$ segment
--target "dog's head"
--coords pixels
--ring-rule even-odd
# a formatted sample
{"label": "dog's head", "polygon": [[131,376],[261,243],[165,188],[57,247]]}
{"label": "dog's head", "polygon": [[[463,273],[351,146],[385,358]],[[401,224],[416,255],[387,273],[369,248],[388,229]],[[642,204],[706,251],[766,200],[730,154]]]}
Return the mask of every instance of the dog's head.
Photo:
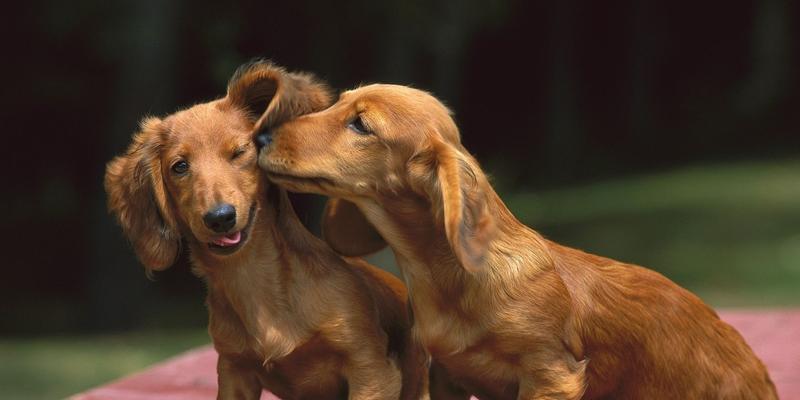
{"label": "dog's head", "polygon": [[280,123],[302,114],[322,109],[330,103],[330,95],[326,87],[308,75],[289,73],[271,63],[260,61],[241,66],[229,82],[227,94],[224,98],[191,107],[164,118],[146,118],[125,154],[114,159],[107,166],[105,181],[109,209],[118,219],[140,260],[148,269],[159,270],[171,266],[178,254],[182,236],[199,244],[216,258],[233,254],[246,245],[262,197],[263,185],[257,165],[258,144],[254,136],[254,126]]}
{"label": "dog's head", "polygon": [[[382,204],[382,199],[402,193],[412,193],[429,201],[437,224],[442,224],[452,248],[464,268],[472,272],[480,269],[494,229],[494,221],[488,210],[489,184],[475,160],[461,145],[459,132],[447,108],[427,92],[397,85],[371,85],[343,93],[337,103],[323,111],[303,116],[280,126],[272,134],[272,143],[260,154],[259,163],[274,181],[292,190],[317,193],[357,202],[361,199],[372,199]],[[377,248],[376,232],[361,220],[363,216],[351,205],[339,199],[328,207],[324,223],[326,240],[337,250],[348,255],[358,255]]]}

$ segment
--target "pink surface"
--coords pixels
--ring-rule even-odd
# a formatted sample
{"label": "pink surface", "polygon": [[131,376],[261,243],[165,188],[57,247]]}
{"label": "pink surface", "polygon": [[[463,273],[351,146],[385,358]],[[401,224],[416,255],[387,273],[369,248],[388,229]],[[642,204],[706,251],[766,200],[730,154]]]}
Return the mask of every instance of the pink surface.
{"label": "pink surface", "polygon": [[[144,399],[185,400],[214,399],[216,395],[216,363],[217,355],[211,347],[201,347],[165,361],[141,372],[74,396],[73,399],[88,400],[112,399],[117,400],[139,400]],[[720,311],[722,318],[735,326],[767,366],[783,400],[800,400],[800,310],[764,311]],[[278,399],[273,395],[264,391],[261,396],[262,400]]]}

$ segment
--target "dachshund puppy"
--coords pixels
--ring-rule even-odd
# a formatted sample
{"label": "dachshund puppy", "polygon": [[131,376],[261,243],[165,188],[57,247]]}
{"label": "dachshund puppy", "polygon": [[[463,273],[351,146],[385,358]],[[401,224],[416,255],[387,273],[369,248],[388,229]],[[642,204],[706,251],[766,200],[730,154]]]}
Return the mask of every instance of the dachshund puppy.
{"label": "dachshund puppy", "polygon": [[371,85],[343,93],[337,103],[327,109],[286,122],[273,132],[272,142],[260,155],[259,164],[273,181],[290,190],[317,193],[341,199],[330,202],[324,224],[327,241],[342,254],[357,255],[380,248],[383,239],[392,247],[406,281],[415,320],[414,333],[433,357],[431,398],[535,399],[775,399],[777,394],[766,369],[739,334],[697,297],[654,271],[586,253],[551,242],[518,221],[495,193],[475,159],[462,146],[458,130],[447,108],[426,92],[396,85]]}
{"label": "dachshund puppy", "polygon": [[125,154],[108,163],[105,180],[109,206],[147,271],[168,268],[179,254],[182,242],[189,248],[194,273],[206,281],[208,289],[209,332],[218,353],[219,399],[259,399],[263,387],[284,399],[420,399],[427,381],[427,354],[411,340],[405,288],[397,278],[358,259],[344,259],[303,227],[283,190],[267,181],[257,166],[256,126],[267,127],[328,106],[331,98],[328,89],[309,75],[290,73],[265,61],[242,66],[230,80],[226,97],[182,110],[163,119],[146,118]]}

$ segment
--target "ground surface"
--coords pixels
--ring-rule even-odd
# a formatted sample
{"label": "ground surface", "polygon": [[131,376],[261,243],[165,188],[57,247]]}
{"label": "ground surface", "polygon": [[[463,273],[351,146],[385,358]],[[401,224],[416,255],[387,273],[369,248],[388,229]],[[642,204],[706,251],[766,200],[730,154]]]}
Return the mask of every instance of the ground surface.
{"label": "ground surface", "polygon": [[[77,400],[133,400],[154,399],[173,400],[214,399],[216,394],[216,377],[215,366],[217,355],[211,347],[200,347],[141,372],[73,397]],[[800,400],[800,340],[800,309],[776,311],[728,311],[720,313],[722,317],[738,329],[755,351],[768,366],[772,379],[776,384],[782,400]],[[262,400],[277,399],[266,391],[262,396]]]}

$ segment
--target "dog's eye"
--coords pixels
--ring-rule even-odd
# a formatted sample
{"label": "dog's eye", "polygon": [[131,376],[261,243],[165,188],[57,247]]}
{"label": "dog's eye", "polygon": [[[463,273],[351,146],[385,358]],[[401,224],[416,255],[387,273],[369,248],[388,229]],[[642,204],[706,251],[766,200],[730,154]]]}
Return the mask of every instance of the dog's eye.
{"label": "dog's eye", "polygon": [[234,150],[234,151],[231,158],[233,161],[242,155],[246,152],[247,148],[246,146],[242,146]]}
{"label": "dog's eye", "polygon": [[176,174],[181,175],[185,174],[188,170],[189,168],[189,164],[185,160],[181,160],[176,162],[171,166],[171,170]]}
{"label": "dog's eye", "polygon": [[348,124],[348,128],[361,135],[369,135],[373,133],[364,125],[362,118],[358,115]]}

